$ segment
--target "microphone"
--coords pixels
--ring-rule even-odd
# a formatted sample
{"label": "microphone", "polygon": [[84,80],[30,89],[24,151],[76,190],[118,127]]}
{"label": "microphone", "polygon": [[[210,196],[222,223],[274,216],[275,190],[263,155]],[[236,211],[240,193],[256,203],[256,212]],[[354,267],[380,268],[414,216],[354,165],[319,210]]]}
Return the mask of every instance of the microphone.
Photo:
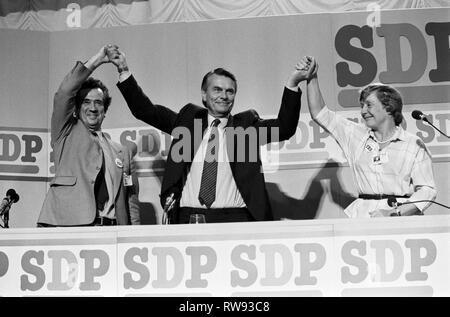
{"label": "microphone", "polygon": [[411,114],[414,119],[418,120],[422,120],[429,123],[428,119],[426,117],[422,112],[418,110],[414,110]]}
{"label": "microphone", "polygon": [[8,222],[9,220],[9,212],[12,205],[13,204],[19,201],[20,197],[13,188],[7,190],[6,195],[6,196],[3,200],[7,202],[5,203],[2,202],[2,204],[0,207],[0,219],[2,220],[3,224],[4,225],[0,225],[1,228],[9,228]]}
{"label": "microphone", "polygon": [[398,205],[397,199],[394,197],[389,197],[387,200],[387,202],[388,206],[393,207],[397,207]]}
{"label": "microphone", "polygon": [[9,199],[11,203],[15,203],[19,201],[20,197],[13,188],[7,190],[6,195],[7,197],[4,198],[10,197],[9,198],[11,199]]}
{"label": "microphone", "polygon": [[430,122],[427,118],[422,112],[418,110],[413,110],[411,114],[413,118],[417,120],[421,120],[428,123],[429,124],[435,129],[443,135],[448,138],[450,138],[450,137],[440,130]]}

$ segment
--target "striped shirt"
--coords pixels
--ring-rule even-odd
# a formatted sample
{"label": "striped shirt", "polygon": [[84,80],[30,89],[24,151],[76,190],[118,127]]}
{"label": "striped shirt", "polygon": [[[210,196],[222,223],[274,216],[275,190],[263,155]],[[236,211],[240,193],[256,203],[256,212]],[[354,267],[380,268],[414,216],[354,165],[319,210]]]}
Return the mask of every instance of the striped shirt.
{"label": "striped shirt", "polygon": [[[395,133],[391,138],[388,145],[381,149],[372,131],[363,124],[359,124],[349,120],[324,107],[316,117],[316,121],[334,137],[345,155],[353,174],[357,189],[359,194],[411,195],[411,198],[398,198],[399,202],[409,201],[432,200],[436,197],[436,192],[433,174],[431,155],[421,139],[398,126]],[[387,204],[387,199],[377,200],[356,199],[344,211],[350,218],[370,218],[369,212],[379,209],[392,209]],[[415,203],[416,207],[423,212],[431,203],[427,202]]]}
{"label": "striped shirt", "polygon": [[115,193],[117,193],[118,188],[121,184],[115,184],[113,174],[116,168],[117,168],[114,162],[115,155],[109,140],[105,136],[101,131],[96,131],[98,136],[98,140],[103,152],[105,165],[105,175],[104,175],[107,187],[108,195],[108,199],[105,204],[103,210],[98,210],[99,216],[104,217],[111,219],[116,219],[115,200]]}

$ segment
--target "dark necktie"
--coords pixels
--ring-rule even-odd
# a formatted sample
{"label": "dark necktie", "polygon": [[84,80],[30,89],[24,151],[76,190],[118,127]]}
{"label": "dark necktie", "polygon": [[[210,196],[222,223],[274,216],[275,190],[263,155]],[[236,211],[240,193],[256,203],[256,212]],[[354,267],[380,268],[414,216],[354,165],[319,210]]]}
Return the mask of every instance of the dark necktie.
{"label": "dark necktie", "polygon": [[[95,184],[94,187],[94,192],[96,203],[97,210],[103,210],[105,204],[109,197],[105,178],[105,161],[104,156],[102,150],[102,165],[100,170],[96,178]],[[98,135],[94,132],[93,134],[99,144],[100,148],[101,147],[98,139]]]}
{"label": "dark necktie", "polygon": [[199,194],[199,199],[200,203],[209,209],[215,200],[216,192],[216,185],[218,161],[219,140],[218,131],[219,119],[215,119],[211,125],[211,133],[208,141],[206,153],[204,161],[201,182]]}

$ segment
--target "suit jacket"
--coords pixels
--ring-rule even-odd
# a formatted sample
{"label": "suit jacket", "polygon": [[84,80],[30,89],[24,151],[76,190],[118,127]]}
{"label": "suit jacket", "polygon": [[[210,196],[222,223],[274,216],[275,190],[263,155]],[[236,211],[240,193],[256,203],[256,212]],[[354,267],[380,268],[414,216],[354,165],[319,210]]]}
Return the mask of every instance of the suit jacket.
{"label": "suit jacket", "polygon": [[[91,70],[87,69],[82,63],[78,62],[74,68],[67,74],[54,97],[54,105],[51,122],[51,144],[53,149],[55,169],[55,177],[51,180],[49,188],[42,207],[38,222],[60,226],[70,226],[92,224],[97,214],[94,192],[94,184],[102,165],[102,149],[97,139],[78,118],[73,115],[76,107],[75,96],[81,85],[91,74]],[[114,174],[114,181],[118,184],[114,199],[115,201],[116,218],[119,225],[139,224],[138,193],[138,182],[135,174],[133,181],[133,187],[123,186],[123,173],[130,175],[134,174],[134,165],[132,161],[132,155],[127,148],[117,143],[112,143],[116,158],[122,162],[123,167],[118,166]]]}
{"label": "suit jacket", "polygon": [[[252,216],[257,220],[272,220],[273,216],[271,212],[261,163],[259,145],[269,142],[287,140],[295,133],[299,119],[301,96],[301,91],[297,92],[285,88],[277,119],[262,120],[255,110],[249,110],[229,117],[227,126],[233,129],[239,128],[246,129],[253,126],[258,131],[256,142],[246,142],[244,147],[245,155],[244,159],[236,141],[236,137],[232,138],[227,137],[227,150],[230,161],[231,170],[238,189]],[[124,81],[117,84],[133,115],[137,118],[165,132],[174,136],[171,145],[165,168],[161,191],[161,204],[164,205],[166,196],[172,192],[181,192],[193,158],[201,142],[202,134],[207,127],[207,118],[208,112],[206,108],[190,104],[186,105],[177,113],[164,106],[153,104],[138,85],[135,78],[131,76]],[[190,132],[192,146],[188,149],[190,161],[182,161],[175,159],[173,149],[179,149],[178,142],[185,142],[183,134],[177,133],[184,130]],[[201,133],[196,133],[194,127],[201,121]],[[256,151],[257,158],[252,160],[250,155]],[[278,133],[272,133],[271,128],[278,128]],[[263,129],[266,134],[260,133]]]}

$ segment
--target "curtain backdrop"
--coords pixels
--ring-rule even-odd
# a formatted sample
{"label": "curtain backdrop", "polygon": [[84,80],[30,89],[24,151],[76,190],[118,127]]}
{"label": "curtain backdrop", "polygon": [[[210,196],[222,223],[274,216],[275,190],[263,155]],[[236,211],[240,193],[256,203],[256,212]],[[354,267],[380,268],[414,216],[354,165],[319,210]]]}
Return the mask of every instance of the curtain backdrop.
{"label": "curtain backdrop", "polygon": [[55,0],[0,0],[0,28],[42,31],[57,31],[80,28],[101,28],[117,26],[175,22],[188,22],[219,19],[228,19],[313,13],[374,10],[375,7],[382,10],[393,9],[450,7],[450,0],[383,0],[379,1],[357,0],[214,0]]}

